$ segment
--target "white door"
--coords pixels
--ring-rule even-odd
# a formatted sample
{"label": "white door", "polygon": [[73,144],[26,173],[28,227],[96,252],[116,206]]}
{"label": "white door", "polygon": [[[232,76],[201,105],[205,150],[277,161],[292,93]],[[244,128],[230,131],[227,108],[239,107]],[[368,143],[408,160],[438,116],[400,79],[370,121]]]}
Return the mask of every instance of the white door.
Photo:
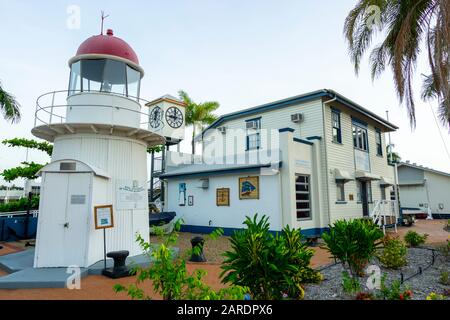
{"label": "white door", "polygon": [[46,172],[43,182],[43,191],[41,195],[41,203],[38,221],[39,225],[37,237],[35,267],[63,267],[73,265],[85,267],[87,251],[86,253],[86,247],[88,232],[88,224],[91,183],[91,173],[52,173]]}

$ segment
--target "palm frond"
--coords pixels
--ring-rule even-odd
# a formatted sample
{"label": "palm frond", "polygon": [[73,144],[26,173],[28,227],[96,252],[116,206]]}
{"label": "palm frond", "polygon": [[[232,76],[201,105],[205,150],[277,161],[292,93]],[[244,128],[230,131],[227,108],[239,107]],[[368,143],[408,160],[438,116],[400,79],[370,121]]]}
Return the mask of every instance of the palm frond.
{"label": "palm frond", "polygon": [[12,123],[17,123],[20,121],[21,117],[20,108],[20,104],[16,101],[14,97],[3,89],[1,83],[0,84],[0,111],[2,114],[5,120],[9,121]]}

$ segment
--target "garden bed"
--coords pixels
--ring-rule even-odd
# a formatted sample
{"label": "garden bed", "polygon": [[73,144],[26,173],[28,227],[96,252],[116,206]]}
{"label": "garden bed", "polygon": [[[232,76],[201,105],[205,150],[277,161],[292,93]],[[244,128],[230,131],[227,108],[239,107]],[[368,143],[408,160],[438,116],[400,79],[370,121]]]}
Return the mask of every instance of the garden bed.
{"label": "garden bed", "polygon": [[[426,248],[409,248],[407,255],[407,265],[396,270],[389,269],[382,267],[377,258],[372,259],[371,263],[380,267],[382,275],[386,275],[386,284],[389,285],[395,280],[400,280],[403,273],[405,281],[403,286],[412,290],[413,294],[412,299],[416,299],[420,300],[425,299],[432,292],[441,294],[450,287],[444,285],[439,282],[441,271],[445,270],[450,272],[450,260],[446,259],[437,251],[435,251],[435,260],[433,265],[433,251]],[[305,299],[314,300],[346,300],[355,298],[355,294],[348,294],[343,291],[342,282],[342,274],[344,270],[341,264],[339,263],[320,268],[325,280],[318,284],[309,284],[305,286]],[[362,291],[369,291],[366,285],[368,276],[360,277]],[[419,272],[419,267],[423,269],[422,274],[414,275]]]}

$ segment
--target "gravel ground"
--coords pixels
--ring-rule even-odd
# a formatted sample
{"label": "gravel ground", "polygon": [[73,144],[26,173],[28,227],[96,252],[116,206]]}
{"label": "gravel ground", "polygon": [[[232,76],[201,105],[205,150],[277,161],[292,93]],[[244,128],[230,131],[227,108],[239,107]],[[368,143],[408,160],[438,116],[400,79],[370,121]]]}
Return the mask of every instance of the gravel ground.
{"label": "gravel ground", "polygon": [[[432,251],[425,248],[409,248],[407,258],[407,265],[397,270],[393,270],[382,267],[378,260],[375,257],[371,263],[381,267],[381,273],[386,275],[386,285],[397,279],[400,280],[401,273],[403,273],[405,281],[403,285],[413,291],[413,299],[422,300],[431,292],[442,294],[445,289],[450,289],[450,286],[446,286],[439,283],[440,274],[442,270],[446,270],[450,273],[450,262],[448,258],[446,259],[436,251],[436,257],[434,265],[425,269],[432,261]],[[349,295],[343,292],[342,285],[342,273],[344,270],[341,264],[337,264],[326,268],[321,271],[325,279],[321,284],[307,285],[305,289],[305,299],[314,300],[344,300],[353,299],[355,295]],[[366,286],[367,276],[361,278],[360,282],[364,291],[368,291]],[[424,271],[420,274],[410,279],[409,277],[418,272],[420,266]]]}

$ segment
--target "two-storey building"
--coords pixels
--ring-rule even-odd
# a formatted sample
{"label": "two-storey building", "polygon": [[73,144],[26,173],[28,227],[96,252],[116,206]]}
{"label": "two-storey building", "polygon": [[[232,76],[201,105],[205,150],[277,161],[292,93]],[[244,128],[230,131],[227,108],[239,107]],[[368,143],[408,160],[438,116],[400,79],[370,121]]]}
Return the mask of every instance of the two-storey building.
{"label": "two-storey building", "polygon": [[394,166],[390,165],[387,158],[385,133],[395,131],[397,127],[365,108],[331,90],[320,90],[296,96],[221,116],[197,137],[203,148],[202,156],[183,155],[175,152],[168,152],[166,158],[166,171],[161,177],[166,184],[165,211],[175,211],[185,222],[184,229],[196,232],[202,232],[214,227],[223,227],[226,232],[236,228],[242,228],[245,216],[252,216],[257,213],[270,216],[271,230],[279,230],[287,224],[297,228],[301,227],[306,234],[318,234],[335,220],[370,216],[376,211],[396,211],[390,196],[396,180]]}

